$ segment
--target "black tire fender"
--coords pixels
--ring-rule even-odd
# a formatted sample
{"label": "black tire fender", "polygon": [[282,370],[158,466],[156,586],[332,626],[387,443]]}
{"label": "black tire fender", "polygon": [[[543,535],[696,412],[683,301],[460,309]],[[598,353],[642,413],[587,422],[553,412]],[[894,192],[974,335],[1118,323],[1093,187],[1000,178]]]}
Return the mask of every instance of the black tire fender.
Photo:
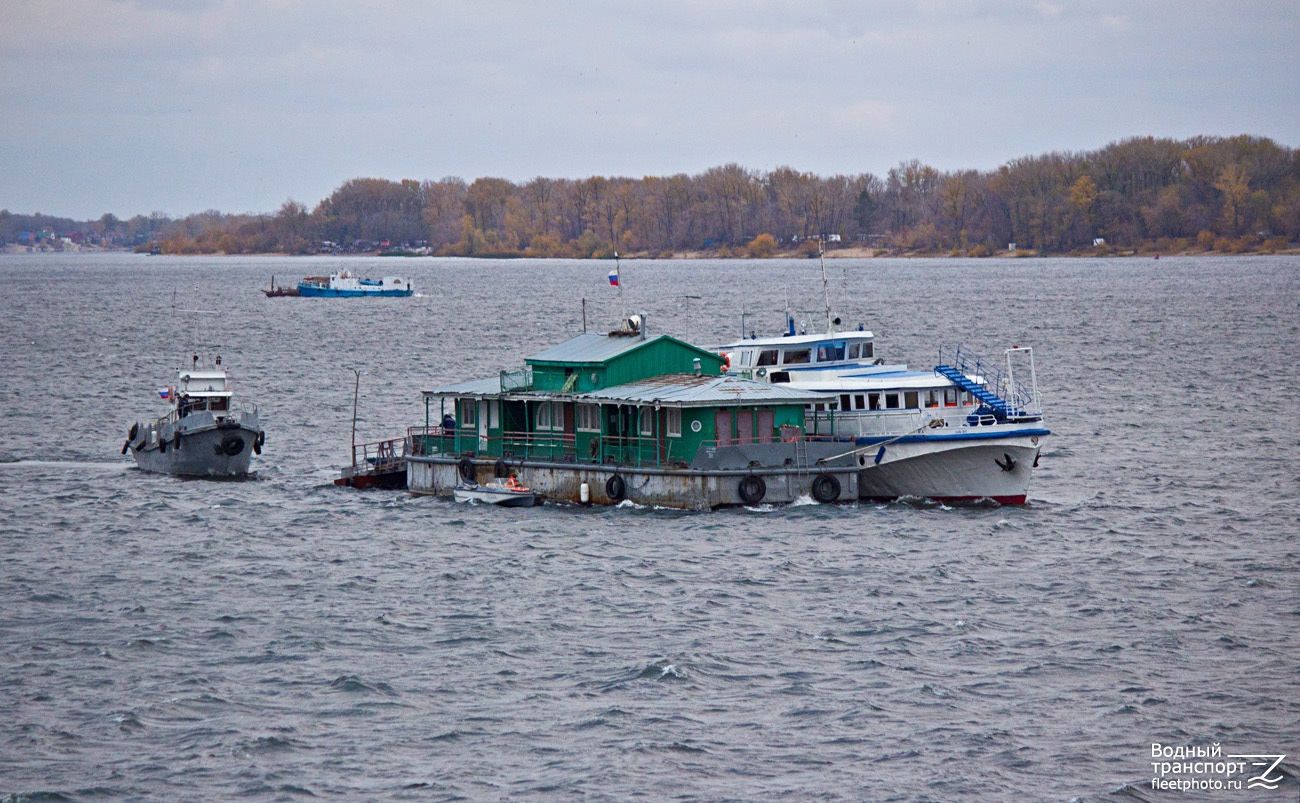
{"label": "black tire fender", "polygon": [[134,441],[139,433],[139,426],[138,422],[132,425],[129,431],[128,436],[128,441]]}
{"label": "black tire fender", "polygon": [[618,474],[613,474],[607,480],[605,486],[607,496],[614,501],[620,501],[625,498],[626,490],[626,484],[624,479]]}
{"label": "black tire fender", "polygon": [[475,464],[472,458],[467,456],[461,458],[458,463],[458,471],[462,479],[467,482],[474,482],[476,474]]}
{"label": "black tire fender", "polygon": [[504,459],[498,458],[494,465],[494,476],[498,478],[504,478],[509,476],[509,468]]}
{"label": "black tire fender", "polygon": [[766,484],[762,477],[751,474],[743,478],[738,485],[738,493],[741,499],[745,504],[750,505],[756,504],[762,500],[766,493]]}
{"label": "black tire fender", "polygon": [[821,474],[812,483],[812,494],[815,500],[822,504],[833,502],[839,498],[841,490],[841,484],[835,476],[830,474]]}
{"label": "black tire fender", "polygon": [[228,435],[221,441],[221,451],[226,455],[231,456],[235,456],[241,453],[245,446],[244,440],[236,435]]}

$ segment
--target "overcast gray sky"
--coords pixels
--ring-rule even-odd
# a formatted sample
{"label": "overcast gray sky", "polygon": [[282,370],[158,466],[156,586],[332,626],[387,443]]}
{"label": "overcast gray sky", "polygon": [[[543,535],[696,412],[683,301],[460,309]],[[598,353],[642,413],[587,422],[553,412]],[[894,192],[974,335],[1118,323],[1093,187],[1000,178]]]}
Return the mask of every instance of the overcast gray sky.
{"label": "overcast gray sky", "polygon": [[0,208],[88,219],[111,213],[273,212],[290,197],[312,207],[348,178],[510,178],[694,174],[731,161],[762,172],[782,165],[822,175],[876,173],[914,158],[942,170],[992,169],[1015,158],[1055,151],[1087,151],[1130,136],[1261,135],[1300,148],[1300,2],[1296,0],[856,0],[670,0],[573,2],[410,0],[0,0]]}

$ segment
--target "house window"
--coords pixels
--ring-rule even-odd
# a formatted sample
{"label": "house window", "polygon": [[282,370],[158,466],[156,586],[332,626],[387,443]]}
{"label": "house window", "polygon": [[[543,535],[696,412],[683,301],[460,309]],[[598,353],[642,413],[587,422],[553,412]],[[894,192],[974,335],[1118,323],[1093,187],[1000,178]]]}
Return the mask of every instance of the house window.
{"label": "house window", "polygon": [[600,432],[599,406],[594,404],[576,404],[575,426],[578,431],[591,432]]}
{"label": "house window", "polygon": [[492,400],[488,402],[488,414],[489,422],[488,424],[490,429],[498,429],[500,426],[500,401],[496,400]]}
{"label": "house window", "polygon": [[805,364],[810,362],[811,358],[811,349],[803,348],[805,349],[789,349],[784,351],[783,358],[783,364]]}
{"label": "house window", "polygon": [[774,349],[769,350],[764,350],[759,353],[757,365],[762,366],[776,365],[778,352]]}
{"label": "house window", "polygon": [[653,429],[654,411],[653,407],[646,406],[639,409],[639,422],[638,429],[641,436],[649,436],[653,434]]}
{"label": "house window", "polygon": [[681,437],[681,409],[676,407],[667,407],[665,410],[665,431],[667,436],[672,437]]}
{"label": "house window", "polygon": [[460,425],[467,427],[471,427],[476,426],[476,402],[472,399],[460,399],[456,402],[459,412]]}
{"label": "house window", "polygon": [[549,430],[551,427],[551,403],[547,402],[542,402],[536,406],[535,419],[535,426],[537,430]]}

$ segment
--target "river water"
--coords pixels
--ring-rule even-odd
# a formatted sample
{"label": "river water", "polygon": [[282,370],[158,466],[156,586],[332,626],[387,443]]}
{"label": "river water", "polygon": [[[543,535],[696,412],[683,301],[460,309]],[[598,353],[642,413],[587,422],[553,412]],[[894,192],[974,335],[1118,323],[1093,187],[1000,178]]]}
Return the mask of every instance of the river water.
{"label": "river water", "polygon": [[[623,261],[621,298],[603,262],[153,257],[67,254],[0,257],[0,605],[0,800],[743,800],[1300,800],[1300,478],[1300,398],[1292,375],[1300,334],[1300,259],[1293,257],[1084,260],[827,260],[826,293],[816,261]],[[710,347],[735,338],[744,320],[761,334],[778,332],[787,303],[822,321],[825,294],[847,325],[866,324],[887,359],[932,366],[939,344],[959,341],[993,356],[1009,345],[1033,345],[1051,436],[1024,508],[812,504],[690,513],[635,508],[499,510],[329,484],[348,457],[355,374],[361,370],[358,439],[392,438],[423,419],[421,388],[495,373],[583,329],[606,330],[626,311],[647,311],[650,329]],[[143,474],[119,450],[130,422],[164,412],[156,394],[194,345],[197,318],[202,342],[217,342],[242,402],[259,406],[268,441],[248,482],[195,481]],[[260,289],[345,266],[365,275],[412,275],[419,295],[408,299],[266,299]],[[1200,749],[1228,755],[1281,755],[1279,791],[1231,789],[1260,770],[1231,774],[1168,757]],[[1187,783],[1178,791],[1153,790],[1152,779]]]}

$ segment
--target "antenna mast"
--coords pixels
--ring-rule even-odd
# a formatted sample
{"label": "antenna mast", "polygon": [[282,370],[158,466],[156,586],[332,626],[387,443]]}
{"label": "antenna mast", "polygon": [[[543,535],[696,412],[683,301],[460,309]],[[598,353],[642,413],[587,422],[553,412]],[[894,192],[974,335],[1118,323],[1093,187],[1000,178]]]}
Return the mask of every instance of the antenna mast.
{"label": "antenna mast", "polygon": [[352,467],[356,469],[356,436],[355,438],[357,415],[357,402],[359,394],[359,385],[360,371],[354,368],[355,379],[354,396],[354,406],[352,420]]}
{"label": "antenna mast", "polygon": [[826,274],[824,262],[824,240],[820,235],[818,239],[819,259],[823,283],[827,329],[827,334],[833,334],[827,275]]}

